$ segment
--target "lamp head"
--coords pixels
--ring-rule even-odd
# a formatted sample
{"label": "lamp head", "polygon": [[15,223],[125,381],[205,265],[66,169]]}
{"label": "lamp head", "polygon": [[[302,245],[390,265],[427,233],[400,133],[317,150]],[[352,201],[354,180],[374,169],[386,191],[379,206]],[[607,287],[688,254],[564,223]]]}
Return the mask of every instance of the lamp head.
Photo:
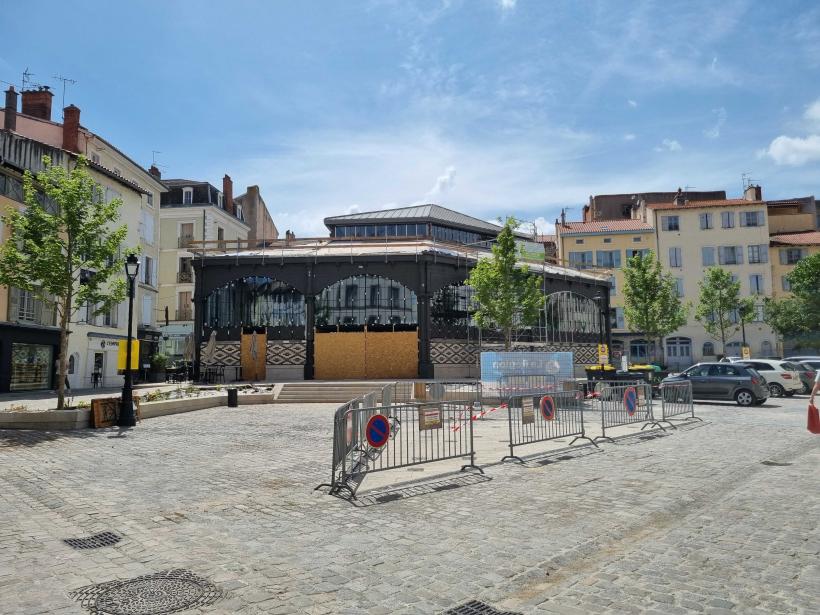
{"label": "lamp head", "polygon": [[127,256],[125,266],[126,274],[130,280],[134,280],[136,277],[140,266],[139,259],[137,255],[132,253]]}

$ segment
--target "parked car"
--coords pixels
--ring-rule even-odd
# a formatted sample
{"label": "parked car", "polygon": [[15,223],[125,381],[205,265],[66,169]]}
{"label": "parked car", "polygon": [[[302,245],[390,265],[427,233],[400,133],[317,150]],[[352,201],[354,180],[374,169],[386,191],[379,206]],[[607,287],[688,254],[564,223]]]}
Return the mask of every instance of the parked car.
{"label": "parked car", "polygon": [[692,383],[693,398],[699,399],[734,400],[740,406],[760,405],[770,396],[764,378],[751,367],[742,364],[722,362],[699,363],[678,374],[666,378],[662,381],[661,386],[665,383],[688,381]]}
{"label": "parked car", "polygon": [[809,363],[816,368],[820,368],[820,356],[802,355],[804,356],[797,356],[787,357],[783,360],[793,362]]}
{"label": "parked car", "polygon": [[810,394],[813,386],[817,371],[817,368],[806,362],[788,362],[798,374],[803,385],[802,392],[804,394]]}
{"label": "parked car", "polygon": [[720,362],[727,363],[732,363],[737,362],[742,360],[742,358],[737,356],[727,356],[720,359]]}
{"label": "parked car", "polygon": [[802,391],[803,385],[798,372],[793,368],[793,364],[787,361],[758,359],[754,359],[737,363],[737,365],[744,365],[755,369],[759,374],[765,378],[770,395],[774,397],[791,396],[798,392]]}

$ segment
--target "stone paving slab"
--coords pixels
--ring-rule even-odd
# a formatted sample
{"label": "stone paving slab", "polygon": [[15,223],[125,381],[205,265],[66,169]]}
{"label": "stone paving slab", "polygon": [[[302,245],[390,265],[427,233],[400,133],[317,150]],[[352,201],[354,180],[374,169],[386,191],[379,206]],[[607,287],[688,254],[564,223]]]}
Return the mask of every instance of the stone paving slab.
{"label": "stone paving slab", "polygon": [[[520,464],[494,464],[483,478],[469,478],[455,488],[437,491],[417,484],[416,491],[386,502],[353,504],[311,490],[329,475],[331,417],[336,405],[279,405],[220,408],[154,419],[121,437],[116,429],[62,433],[0,432],[0,613],[83,613],[68,593],[80,587],[181,568],[214,582],[227,596],[192,613],[438,613],[476,599],[502,610],[525,613],[655,612],[810,613],[819,602],[820,439],[805,432],[805,398],[792,398],[745,410],[733,405],[700,405],[697,412],[707,420],[658,437],[628,436],[595,452],[583,446],[560,462],[545,457]],[[114,531],[123,539],[113,546],[79,552],[62,541],[104,531]],[[475,432],[497,439],[490,421]]]}

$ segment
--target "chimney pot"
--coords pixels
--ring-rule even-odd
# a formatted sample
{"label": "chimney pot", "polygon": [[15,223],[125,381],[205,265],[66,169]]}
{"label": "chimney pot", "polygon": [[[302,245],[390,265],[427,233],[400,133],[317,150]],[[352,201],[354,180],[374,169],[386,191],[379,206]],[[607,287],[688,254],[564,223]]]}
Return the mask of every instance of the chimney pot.
{"label": "chimney pot", "polygon": [[22,92],[22,113],[30,116],[49,121],[51,121],[52,103],[53,94],[47,86],[42,86],[36,90],[26,90]]}
{"label": "chimney pot", "polygon": [[234,214],[233,189],[232,181],[229,175],[225,174],[223,178],[223,206],[225,210],[231,214]]}
{"label": "chimney pot", "polygon": [[75,153],[79,153],[79,139],[80,117],[80,109],[72,104],[64,109],[63,135],[62,148]]}
{"label": "chimney pot", "polygon": [[744,191],[744,199],[748,201],[762,201],[762,189],[760,185],[749,184]]}
{"label": "chimney pot", "polygon": [[4,130],[15,131],[16,129],[17,103],[17,98],[18,94],[15,90],[12,84],[6,92],[4,112]]}

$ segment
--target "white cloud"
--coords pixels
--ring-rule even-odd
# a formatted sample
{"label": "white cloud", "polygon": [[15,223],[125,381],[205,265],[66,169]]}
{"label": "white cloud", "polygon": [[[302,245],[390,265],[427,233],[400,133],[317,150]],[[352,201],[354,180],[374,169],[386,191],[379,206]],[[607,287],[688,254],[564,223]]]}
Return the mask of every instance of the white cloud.
{"label": "white cloud", "polygon": [[663,139],[662,143],[653,149],[657,152],[661,152],[665,151],[672,152],[679,151],[683,148],[677,140],[667,138]]}
{"label": "white cloud", "polygon": [[451,165],[445,169],[444,173],[438,176],[433,187],[428,191],[427,196],[435,198],[452,190],[455,184],[456,168]]}
{"label": "white cloud", "polygon": [[623,136],[623,140],[626,141],[632,141],[636,139],[636,135],[632,133],[628,133]]}
{"label": "white cloud", "polygon": [[717,109],[713,109],[712,113],[716,116],[715,124],[710,128],[703,131],[703,133],[707,138],[714,139],[719,138],[721,130],[727,119],[727,112],[725,108],[721,107]]}
{"label": "white cloud", "polygon": [[627,102],[630,107],[635,108],[638,106],[638,102],[632,99],[629,99]]}
{"label": "white cloud", "polygon": [[518,0],[497,0],[499,7],[503,10],[513,10],[516,6]]}
{"label": "white cloud", "polygon": [[804,118],[810,122],[820,125],[820,98],[808,106],[804,114]]}
{"label": "white cloud", "polygon": [[538,235],[550,235],[555,233],[555,226],[554,221],[548,221],[544,216],[540,216],[533,219]]}
{"label": "white cloud", "polygon": [[775,138],[768,147],[767,153],[774,161],[777,165],[798,166],[804,165],[809,162],[820,161],[820,135],[810,135],[806,138],[792,137],[782,135]]}

